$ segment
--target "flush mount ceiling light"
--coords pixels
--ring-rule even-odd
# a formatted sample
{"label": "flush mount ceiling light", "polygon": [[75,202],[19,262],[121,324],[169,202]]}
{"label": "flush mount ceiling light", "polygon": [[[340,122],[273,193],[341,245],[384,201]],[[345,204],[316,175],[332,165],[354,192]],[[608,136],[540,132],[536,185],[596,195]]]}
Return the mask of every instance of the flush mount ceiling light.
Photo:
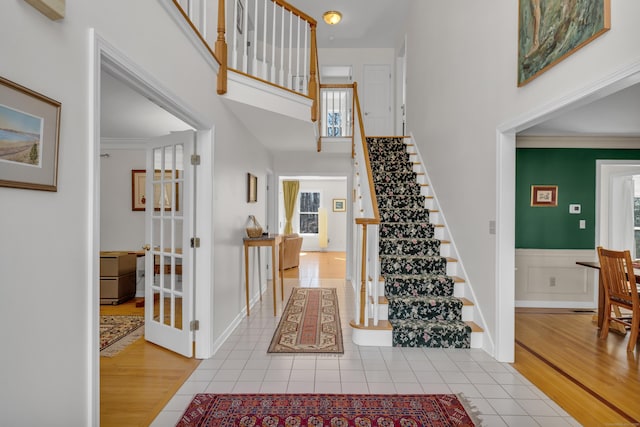
{"label": "flush mount ceiling light", "polygon": [[341,21],[342,15],[340,12],[336,11],[328,11],[323,14],[323,18],[326,23],[330,25],[335,25],[337,24]]}

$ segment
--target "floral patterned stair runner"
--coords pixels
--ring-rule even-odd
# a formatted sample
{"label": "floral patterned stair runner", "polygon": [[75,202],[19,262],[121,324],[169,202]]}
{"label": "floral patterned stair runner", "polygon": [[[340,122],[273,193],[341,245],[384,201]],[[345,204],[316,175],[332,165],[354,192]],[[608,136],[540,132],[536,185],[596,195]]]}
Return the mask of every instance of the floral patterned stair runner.
{"label": "floral patterned stair runner", "polygon": [[454,296],[454,280],[446,274],[446,259],[440,255],[440,241],[434,238],[434,226],[429,221],[429,212],[425,205],[425,200],[402,138],[367,138],[370,160],[381,221],[380,228],[379,253],[381,264],[381,273],[385,281],[385,294],[389,302],[389,320],[393,329],[393,345],[406,347],[469,348],[471,328],[462,321],[462,301]]}

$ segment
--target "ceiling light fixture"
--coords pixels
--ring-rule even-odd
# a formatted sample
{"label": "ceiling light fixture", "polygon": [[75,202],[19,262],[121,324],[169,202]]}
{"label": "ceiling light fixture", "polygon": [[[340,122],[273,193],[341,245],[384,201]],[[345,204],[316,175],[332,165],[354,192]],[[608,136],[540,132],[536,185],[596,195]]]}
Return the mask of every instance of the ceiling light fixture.
{"label": "ceiling light fixture", "polygon": [[330,25],[334,25],[338,24],[341,20],[342,19],[342,15],[340,12],[336,11],[328,11],[323,14],[323,18],[326,23]]}

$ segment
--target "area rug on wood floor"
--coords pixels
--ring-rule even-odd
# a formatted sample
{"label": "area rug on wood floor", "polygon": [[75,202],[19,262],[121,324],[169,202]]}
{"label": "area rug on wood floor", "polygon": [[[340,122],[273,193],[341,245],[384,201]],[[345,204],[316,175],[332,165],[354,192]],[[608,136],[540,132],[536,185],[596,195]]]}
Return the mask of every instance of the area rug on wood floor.
{"label": "area rug on wood floor", "polygon": [[263,426],[310,427],[414,427],[476,426],[457,395],[449,394],[425,395],[354,395],[320,394],[197,394],[176,426],[183,427],[196,427],[205,426],[228,427],[234,426],[253,427]]}
{"label": "area rug on wood floor", "polygon": [[123,350],[127,346],[144,335],[144,316],[101,315],[100,318],[100,356],[111,357]]}
{"label": "area rug on wood floor", "polygon": [[336,288],[294,288],[285,308],[281,319],[272,339],[268,353],[343,353],[344,349],[338,307]]}

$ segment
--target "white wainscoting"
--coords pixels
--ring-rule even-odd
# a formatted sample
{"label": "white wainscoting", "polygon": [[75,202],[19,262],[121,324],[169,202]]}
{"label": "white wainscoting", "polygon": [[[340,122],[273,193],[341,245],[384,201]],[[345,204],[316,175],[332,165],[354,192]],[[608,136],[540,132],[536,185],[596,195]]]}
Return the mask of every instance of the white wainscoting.
{"label": "white wainscoting", "polygon": [[516,249],[515,254],[515,307],[577,308],[592,308],[597,307],[597,270],[577,265],[575,261],[593,261],[597,258],[595,250],[552,250],[530,249]]}

